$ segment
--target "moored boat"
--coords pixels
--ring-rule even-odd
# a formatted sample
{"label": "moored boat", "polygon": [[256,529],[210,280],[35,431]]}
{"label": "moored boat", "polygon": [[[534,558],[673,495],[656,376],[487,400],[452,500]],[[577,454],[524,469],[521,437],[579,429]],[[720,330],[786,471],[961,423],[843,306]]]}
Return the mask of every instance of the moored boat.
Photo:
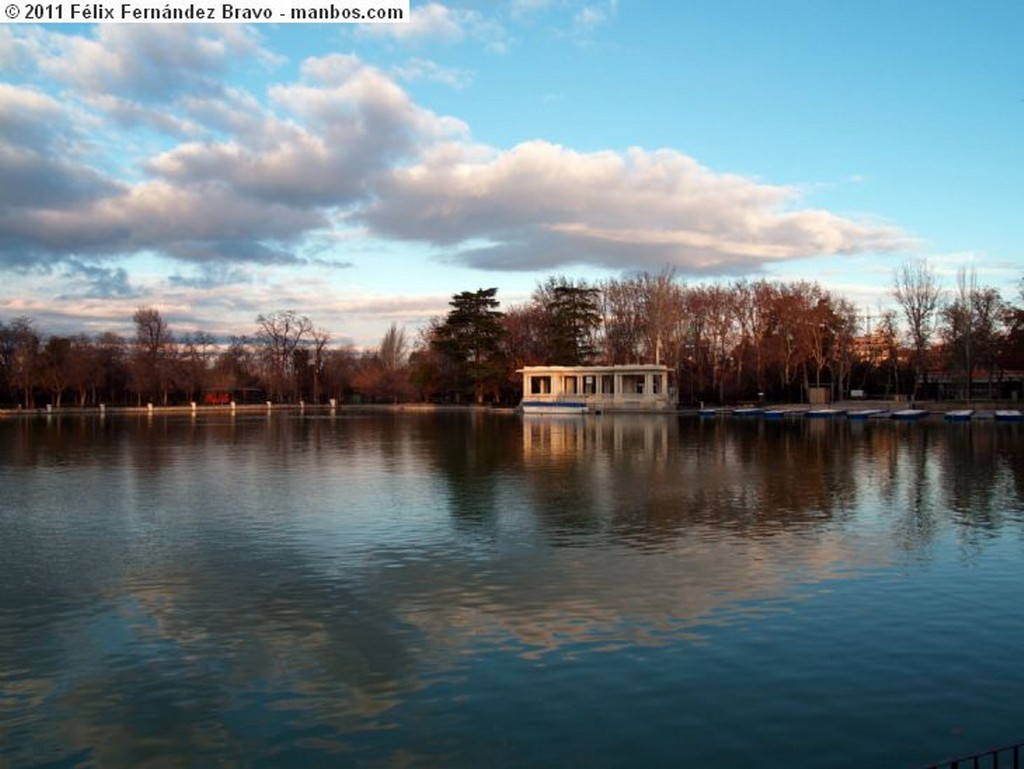
{"label": "moored boat", "polygon": [[970,421],[971,418],[974,412],[973,410],[952,410],[945,413],[944,417],[945,421],[954,422],[959,422]]}
{"label": "moored boat", "polygon": [[764,409],[753,407],[736,408],[732,411],[733,416],[742,417],[751,417],[758,416],[764,413]]}
{"label": "moored boat", "polygon": [[863,409],[859,410],[848,411],[846,415],[848,420],[866,420],[873,417],[877,417],[886,414],[885,410],[881,409]]}
{"label": "moored boat", "polygon": [[915,421],[923,418],[928,415],[929,411],[920,409],[903,409],[892,412],[891,417],[892,419],[902,421]]}
{"label": "moored boat", "polygon": [[537,400],[533,401],[525,400],[519,405],[524,414],[562,415],[585,414],[588,410],[586,402],[581,400]]}
{"label": "moored boat", "polygon": [[1002,422],[1019,422],[1024,421],[1024,414],[1019,410],[1011,409],[1009,410],[998,410],[994,412],[994,420]]}
{"label": "moored boat", "polygon": [[843,410],[828,408],[822,409],[813,409],[806,412],[806,417],[819,419],[826,418],[833,418],[841,415],[845,413]]}

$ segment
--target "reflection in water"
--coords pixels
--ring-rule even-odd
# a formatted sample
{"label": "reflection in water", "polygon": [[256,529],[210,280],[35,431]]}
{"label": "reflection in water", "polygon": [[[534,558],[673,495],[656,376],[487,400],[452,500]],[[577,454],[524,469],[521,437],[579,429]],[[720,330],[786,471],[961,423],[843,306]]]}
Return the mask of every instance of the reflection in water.
{"label": "reflection in water", "polygon": [[0,427],[0,766],[372,765],[677,765],[681,754],[697,763],[805,766],[915,763],[1024,735],[1004,732],[1023,718],[1015,642],[1024,627],[1018,602],[1024,463],[1018,426],[732,420],[622,415],[565,419],[485,413],[347,414],[337,415],[10,419]]}

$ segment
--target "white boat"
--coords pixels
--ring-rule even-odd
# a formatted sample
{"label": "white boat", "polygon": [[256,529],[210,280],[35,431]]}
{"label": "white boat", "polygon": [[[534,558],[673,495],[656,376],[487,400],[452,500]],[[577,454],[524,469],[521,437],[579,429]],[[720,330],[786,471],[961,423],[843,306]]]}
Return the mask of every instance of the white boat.
{"label": "white boat", "polygon": [[929,412],[927,410],[917,409],[903,409],[892,412],[891,417],[892,419],[902,421],[915,421],[923,418],[927,416]]}
{"label": "white boat", "polygon": [[804,407],[790,407],[786,408],[767,409],[762,412],[763,419],[782,419],[792,417],[798,417],[808,415],[809,410]]}
{"label": "white boat", "polygon": [[761,408],[751,407],[746,407],[742,408],[733,409],[732,415],[738,417],[747,417],[760,416],[765,410]]}
{"label": "white boat", "polygon": [[584,414],[588,411],[587,403],[582,400],[558,399],[560,400],[523,400],[520,406],[524,414],[565,415]]}
{"label": "white boat", "polygon": [[862,410],[847,411],[847,418],[850,420],[866,420],[873,417],[878,417],[886,412],[882,409],[860,409]]}

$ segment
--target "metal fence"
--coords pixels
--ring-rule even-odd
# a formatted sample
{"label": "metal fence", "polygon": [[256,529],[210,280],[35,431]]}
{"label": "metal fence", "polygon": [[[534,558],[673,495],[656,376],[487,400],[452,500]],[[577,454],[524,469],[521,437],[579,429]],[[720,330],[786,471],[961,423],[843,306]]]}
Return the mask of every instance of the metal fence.
{"label": "metal fence", "polygon": [[988,750],[977,754],[951,759],[928,765],[925,769],[1021,769],[1021,759],[1024,754],[1024,742],[1012,745]]}

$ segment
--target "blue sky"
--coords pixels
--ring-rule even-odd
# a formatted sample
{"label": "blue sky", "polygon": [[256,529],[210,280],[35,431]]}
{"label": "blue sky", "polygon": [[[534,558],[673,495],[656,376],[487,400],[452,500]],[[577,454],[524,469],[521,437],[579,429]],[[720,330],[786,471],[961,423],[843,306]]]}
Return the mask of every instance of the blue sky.
{"label": "blue sky", "polygon": [[614,0],[505,0],[443,3],[413,1],[409,25],[0,26],[0,321],[27,314],[46,332],[128,330],[136,306],[156,306],[178,332],[252,333],[256,314],[297,308],[343,343],[373,346],[392,321],[416,330],[456,292],[497,285],[504,303],[519,303],[549,274],[591,280],[671,266],[682,281],[730,280],[738,276],[817,280],[872,312],[887,303],[894,265],[908,258],[927,257],[949,288],[963,265],[1014,300],[1024,271],[1024,54],[1024,4],[1007,2],[669,2]]}

